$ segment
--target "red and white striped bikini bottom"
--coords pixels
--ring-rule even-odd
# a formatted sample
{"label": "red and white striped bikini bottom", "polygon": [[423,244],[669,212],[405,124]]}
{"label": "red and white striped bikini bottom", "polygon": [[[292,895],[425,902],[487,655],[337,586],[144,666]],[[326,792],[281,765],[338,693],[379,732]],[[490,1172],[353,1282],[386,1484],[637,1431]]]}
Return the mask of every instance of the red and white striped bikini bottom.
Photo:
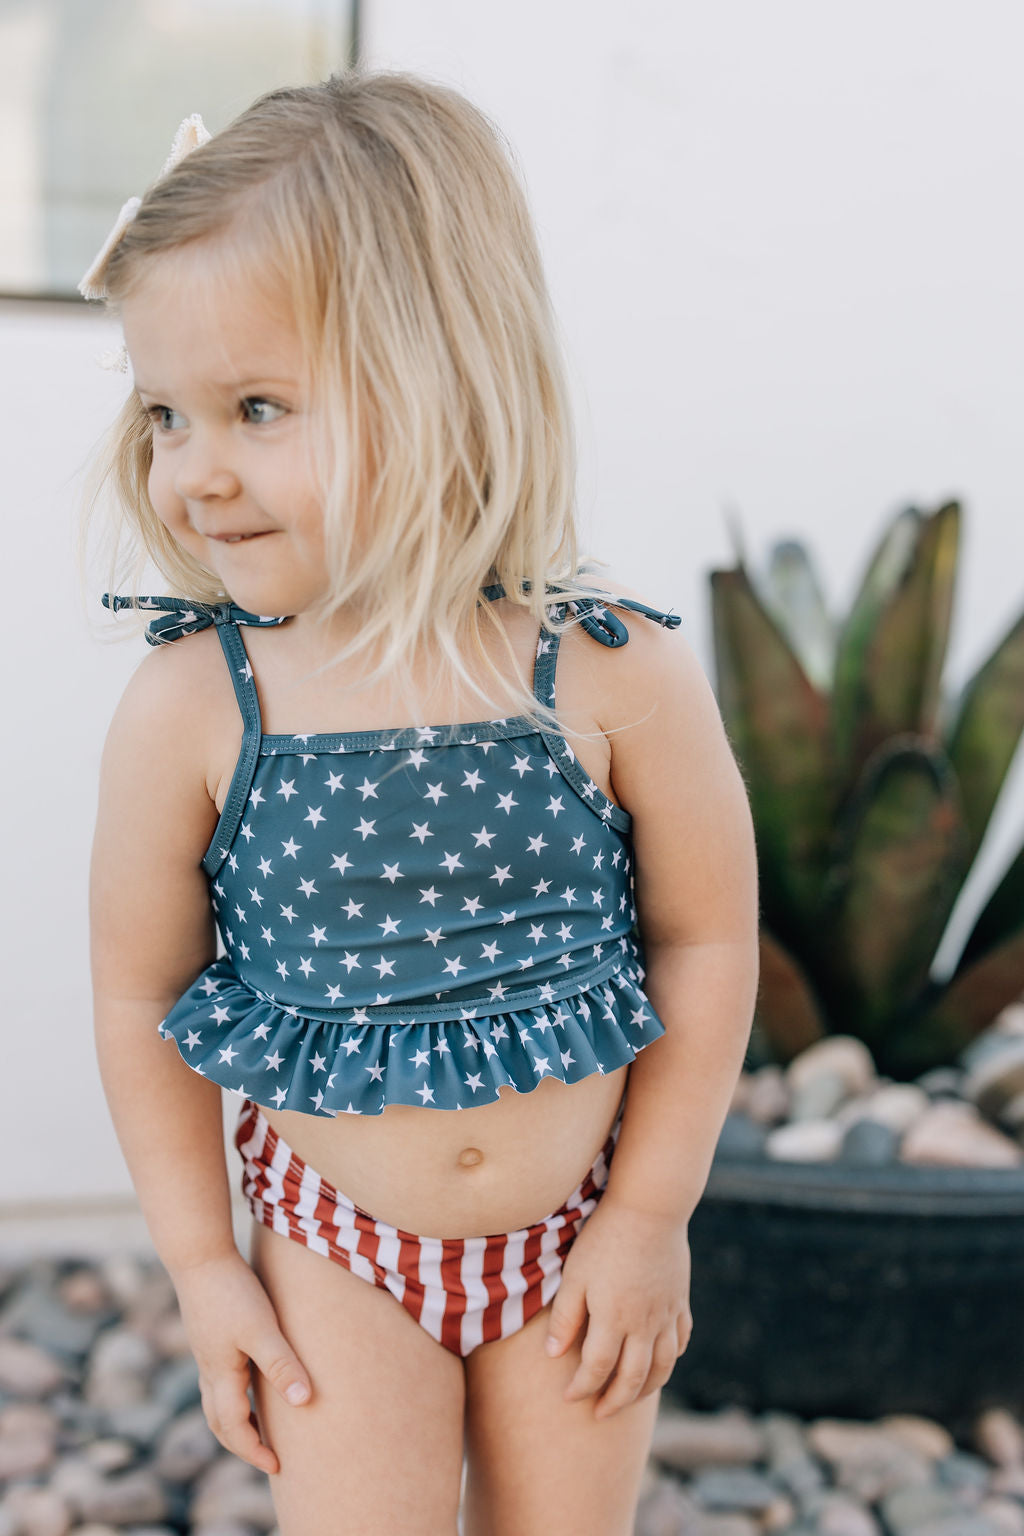
{"label": "red and white striped bikini bottom", "polygon": [[377,1286],[388,1290],[437,1342],[463,1358],[480,1344],[513,1335],[554,1297],[560,1283],[563,1262],[582,1225],[595,1208],[606,1185],[611,1159],[620,1129],[623,1106],[591,1168],[557,1211],[528,1227],[501,1234],[450,1239],[420,1236],[375,1219],[327,1182],[275,1132],[257,1104],[245,1098],[233,1138],[244,1162],[242,1189],[255,1220],[325,1256]]}

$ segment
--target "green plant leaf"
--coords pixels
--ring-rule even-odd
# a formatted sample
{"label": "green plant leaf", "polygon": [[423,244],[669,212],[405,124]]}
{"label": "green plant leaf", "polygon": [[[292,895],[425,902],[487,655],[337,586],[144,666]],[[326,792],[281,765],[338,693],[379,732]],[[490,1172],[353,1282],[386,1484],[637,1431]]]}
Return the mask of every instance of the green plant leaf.
{"label": "green plant leaf", "polygon": [[766,608],[787,638],[810,680],[820,690],[830,689],[835,661],[835,630],[827,611],[824,595],[808,549],[799,540],[779,540],[772,546],[766,571],[754,584]]}
{"label": "green plant leaf", "polygon": [[894,1015],[912,1006],[927,988],[932,961],[962,882],[966,855],[957,784],[944,752],[926,738],[905,733],[888,740],[871,755],[837,825],[834,862],[826,895],[821,954],[829,979],[827,1002],[838,1016],[838,1026],[859,1035],[879,1056],[887,1028]]}
{"label": "green plant leaf", "polygon": [[960,506],[952,501],[926,517],[912,507],[898,514],[880,541],[838,639],[833,697],[833,728],[837,756],[844,767],[846,783],[851,783],[873,750],[897,732],[912,732],[931,737],[937,735],[942,670],[947,649],[959,544]]}
{"label": "green plant leaf", "polygon": [[981,667],[965,685],[957,702],[956,716],[949,729],[947,750],[960,784],[971,863],[976,857],[1024,729],[1024,613],[1021,614]]}
{"label": "green plant leaf", "polygon": [[742,566],[710,572],[717,699],[725,727],[745,781],[757,832],[762,909],[771,928],[787,946],[808,933],[816,918],[825,870],[833,811],[826,700],[808,679],[787,638],[763,606]]}

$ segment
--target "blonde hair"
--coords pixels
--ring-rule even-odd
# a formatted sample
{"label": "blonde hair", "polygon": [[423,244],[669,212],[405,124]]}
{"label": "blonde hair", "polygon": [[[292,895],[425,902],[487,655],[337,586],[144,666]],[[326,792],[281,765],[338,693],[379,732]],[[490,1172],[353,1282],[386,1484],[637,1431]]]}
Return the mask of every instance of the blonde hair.
{"label": "blonde hair", "polygon": [[[103,271],[113,309],[145,278],[149,261],[195,242],[211,242],[211,256],[287,293],[311,378],[326,402],[332,443],[319,442],[314,455],[323,493],[328,589],[314,616],[325,620],[352,603],[367,620],[329,663],[382,656],[361,681],[408,677],[407,659],[425,646],[445,678],[460,677],[479,698],[494,704],[465,668],[464,644],[532,719],[550,728],[558,718],[489,658],[480,624],[492,623],[513,661],[511,641],[479,588],[495,581],[549,633],[560,627],[546,611],[555,582],[560,600],[595,592],[582,575],[575,522],[576,447],[560,344],[525,194],[504,135],[454,88],[400,71],[351,71],[319,84],[271,90],[151,187]],[[231,596],[162,526],[150,502],[151,424],[134,390],[113,426],[93,480],[90,510],[108,485],[116,492],[122,515],[109,565],[110,588],[139,594],[138,581],[149,558],[179,596],[206,603]],[[339,444],[367,444],[367,451],[332,451]]]}

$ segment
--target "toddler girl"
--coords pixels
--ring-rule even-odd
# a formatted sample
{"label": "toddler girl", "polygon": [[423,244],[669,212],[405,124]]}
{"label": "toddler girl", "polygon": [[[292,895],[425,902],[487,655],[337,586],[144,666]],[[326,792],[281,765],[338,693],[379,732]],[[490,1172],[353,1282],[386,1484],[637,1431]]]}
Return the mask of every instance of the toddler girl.
{"label": "toddler girl", "polygon": [[[106,459],[135,564],[113,569],[106,606],[146,611],[151,650],[128,683],[105,744],[90,884],[96,1032],[104,1090],[152,1238],[176,1288],[210,1426],[224,1447],[269,1474],[282,1535],[454,1532],[464,1488],[464,1536],[621,1536],[630,1531],[660,1392],[690,1337],[688,1219],[701,1194],[747,1044],[757,978],[757,868],[747,799],[709,685],[669,615],[588,572],[576,547],[572,429],[559,346],[524,193],[501,135],[457,90],[405,73],[376,71],[268,93],[214,138],[189,118],[156,182],[124,210],[82,286],[120,314],[134,379]],[[235,1139],[253,1225],[247,1259],[233,1242],[220,1091],[241,1096]],[[174,595],[138,596],[147,558]]]}

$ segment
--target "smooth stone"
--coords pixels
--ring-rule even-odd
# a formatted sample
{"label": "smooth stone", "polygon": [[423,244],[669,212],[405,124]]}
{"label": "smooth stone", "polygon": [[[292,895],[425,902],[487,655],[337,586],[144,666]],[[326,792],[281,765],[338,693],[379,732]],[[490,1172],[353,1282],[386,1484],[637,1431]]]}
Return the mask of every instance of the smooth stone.
{"label": "smooth stone", "polygon": [[0,1389],[16,1397],[42,1398],[55,1391],[65,1380],[65,1368],[45,1350],[36,1344],[10,1336],[0,1336]]}
{"label": "smooth stone", "polygon": [[73,1515],[67,1501],[53,1490],[38,1486],[18,1485],[9,1490],[4,1500],[4,1510],[12,1518],[15,1530],[22,1536],[66,1536],[72,1527]]}
{"label": "smooth stone", "polygon": [[794,1093],[823,1072],[836,1073],[843,1081],[848,1094],[860,1093],[877,1080],[874,1061],[868,1048],[862,1040],[850,1035],[832,1034],[812,1043],[787,1064],[785,1073],[789,1090]]}
{"label": "smooth stone", "polygon": [[899,1134],[888,1126],[872,1118],[862,1118],[851,1122],[843,1135],[836,1161],[849,1165],[872,1167],[883,1166],[896,1161],[899,1147]]}
{"label": "smooth stone", "polygon": [[725,1159],[741,1159],[762,1158],[764,1154],[765,1129],[744,1112],[730,1111],[726,1116],[716,1147],[716,1156]]}
{"label": "smooth stone", "polygon": [[999,1120],[1007,1106],[1024,1092],[1024,1038],[1001,1034],[998,1046],[969,1070],[963,1086],[964,1097],[976,1104],[981,1113],[993,1120]]}
{"label": "smooth stone", "polygon": [[765,1460],[768,1472],[774,1481],[801,1504],[805,1504],[824,1488],[825,1475],[819,1461],[809,1452],[805,1441],[802,1422],[793,1415],[768,1410],[760,1420],[765,1440]]}
{"label": "smooth stone", "polygon": [[967,1074],[968,1080],[980,1069],[987,1068],[1000,1059],[1007,1052],[1019,1059],[1024,1040],[1015,1032],[1000,1028],[994,1023],[976,1035],[958,1055],[955,1064]]}
{"label": "smooth stone", "polygon": [[1024,1161],[1024,1149],[983,1120],[974,1106],[968,1103],[943,1100],[935,1102],[905,1134],[901,1147],[901,1160],[919,1166],[994,1168],[1019,1167]]}
{"label": "smooth stone", "polygon": [[136,1447],[126,1439],[107,1438],[94,1440],[82,1449],[88,1464],[98,1472],[107,1473],[119,1471],[133,1463],[136,1456]]}
{"label": "smooth stone", "polygon": [[1002,1010],[995,1020],[995,1027],[1005,1032],[1024,1037],[1024,1002],[1017,1002],[1009,1005]]}
{"label": "smooth stone", "polygon": [[842,1127],[832,1120],[811,1120],[781,1125],[770,1131],[766,1137],[765,1150],[768,1157],[776,1160],[805,1162],[834,1161],[842,1141],[843,1134]]}
{"label": "smooth stone", "polygon": [[979,1413],[972,1426],[972,1439],[976,1448],[992,1464],[999,1467],[1024,1467],[1024,1428],[1016,1416],[1004,1407],[991,1407]]}
{"label": "smooth stone", "polygon": [[926,1110],[930,1103],[929,1095],[916,1083],[886,1083],[868,1096],[866,1102],[868,1115],[874,1120],[879,1121],[901,1136]]}
{"label": "smooth stone", "polygon": [[816,1073],[793,1087],[789,1117],[792,1122],[830,1118],[848,1096],[848,1085],[842,1074],[833,1070],[826,1069]]}
{"label": "smooth stone", "polygon": [[930,1069],[916,1079],[917,1083],[933,1101],[949,1098],[960,1100],[964,1073],[955,1067],[946,1066]]}
{"label": "smooth stone", "polygon": [[881,1529],[871,1510],[840,1492],[829,1490],[806,1511],[814,1516],[816,1536],[881,1536]]}
{"label": "smooth stone", "polygon": [[869,1503],[896,1488],[928,1484],[930,1477],[930,1462],[917,1451],[904,1444],[871,1421],[820,1418],[809,1423],[806,1434],[809,1447],[832,1467],[835,1484]]}
{"label": "smooth stone", "polygon": [[44,1471],[53,1463],[56,1453],[56,1434],[30,1430],[0,1434],[0,1486],[15,1479],[31,1477]]}
{"label": "smooth stone", "polygon": [[[707,1512],[700,1515],[699,1523],[694,1529],[695,1536],[759,1536],[764,1527],[758,1522],[740,1514]],[[689,1532],[685,1530],[681,1536],[689,1536]]]}
{"label": "smooth stone", "polygon": [[989,1485],[991,1492],[1005,1495],[1024,1501],[1024,1467],[1017,1466],[995,1467],[992,1473]]}
{"label": "smooth stone", "polygon": [[255,1526],[260,1531],[268,1529],[276,1520],[267,1477],[239,1459],[223,1453],[196,1481],[190,1512],[193,1526],[222,1523],[236,1523]]}
{"label": "smooth stone", "polygon": [[220,1445],[207,1424],[201,1408],[197,1407],[175,1418],[166,1428],[159,1438],[153,1463],[155,1470],[164,1480],[181,1482],[192,1481],[220,1454]]}
{"label": "smooth stone", "polygon": [[995,1496],[987,1496],[978,1503],[976,1513],[991,1520],[997,1527],[1001,1536],[1024,1536],[1024,1505],[1012,1498]]}
{"label": "smooth stone", "polygon": [[[972,1518],[971,1513],[956,1496],[946,1489],[929,1483],[921,1486],[905,1486],[889,1490],[880,1499],[880,1513],[887,1527],[897,1536],[921,1536],[924,1531],[932,1532],[950,1520],[959,1520],[965,1524]],[[949,1536],[954,1536],[955,1528],[951,1528]]]}
{"label": "smooth stone", "polygon": [[889,1414],[878,1421],[879,1429],[914,1451],[934,1462],[951,1454],[956,1449],[954,1440],[948,1429],[937,1421],[924,1415],[908,1414]]}
{"label": "smooth stone", "polygon": [[200,1402],[199,1370],[195,1359],[190,1355],[166,1361],[157,1369],[150,1383],[150,1392],[155,1399],[166,1406],[175,1414],[181,1413]]}
{"label": "smooth stone", "polygon": [[143,1449],[151,1448],[173,1417],[172,1409],[165,1403],[149,1398],[141,1402],[128,1402],[103,1411],[102,1421],[108,1434],[131,1441]]}
{"label": "smooth stone", "polygon": [[955,1489],[984,1490],[988,1484],[990,1473],[990,1465],[981,1457],[969,1451],[957,1448],[935,1462],[935,1475],[939,1484]]}
{"label": "smooth stone", "polygon": [[746,1113],[757,1123],[771,1125],[784,1120],[788,1114],[790,1097],[783,1069],[779,1064],[769,1063],[760,1068],[752,1075],[753,1079],[747,1094]]}
{"label": "smooth stone", "polygon": [[77,1497],[80,1513],[87,1519],[122,1526],[132,1523],[160,1521],[165,1517],[167,1510],[167,1499],[156,1475],[149,1468],[138,1468],[114,1476],[97,1478],[94,1484],[83,1488]]}
{"label": "smooth stone", "polygon": [[674,1478],[665,1477],[655,1479],[652,1486],[642,1493],[638,1501],[633,1536],[686,1536],[697,1536],[701,1529],[697,1508],[684,1492],[680,1484]]}
{"label": "smooth stone", "polygon": [[72,1268],[61,1275],[56,1282],[55,1290],[63,1304],[72,1312],[93,1313],[103,1313],[114,1308],[113,1297],[95,1268],[87,1264]]}
{"label": "smooth stone", "polygon": [[120,1324],[104,1331],[99,1337],[89,1359],[85,1380],[85,1398],[93,1405],[104,1408],[114,1408],[129,1403],[142,1403],[148,1395],[148,1382],[157,1360],[151,1344],[142,1335],[126,1324]]}
{"label": "smooth stone", "polygon": [[731,1408],[717,1412],[703,1413],[663,1408],[656,1419],[651,1445],[651,1454],[658,1462],[683,1472],[704,1466],[758,1461],[764,1452],[764,1437],[750,1414],[743,1409]]}
{"label": "smooth stone", "polygon": [[710,1510],[747,1512],[758,1513],[769,1509],[779,1499],[779,1490],[768,1478],[744,1465],[698,1468],[690,1479],[689,1490],[699,1505]]}
{"label": "smooth stone", "polygon": [[90,1352],[99,1333],[116,1315],[109,1306],[105,1311],[71,1311],[50,1286],[36,1283],[23,1286],[12,1296],[4,1307],[2,1321],[4,1330],[28,1340],[76,1365]]}

